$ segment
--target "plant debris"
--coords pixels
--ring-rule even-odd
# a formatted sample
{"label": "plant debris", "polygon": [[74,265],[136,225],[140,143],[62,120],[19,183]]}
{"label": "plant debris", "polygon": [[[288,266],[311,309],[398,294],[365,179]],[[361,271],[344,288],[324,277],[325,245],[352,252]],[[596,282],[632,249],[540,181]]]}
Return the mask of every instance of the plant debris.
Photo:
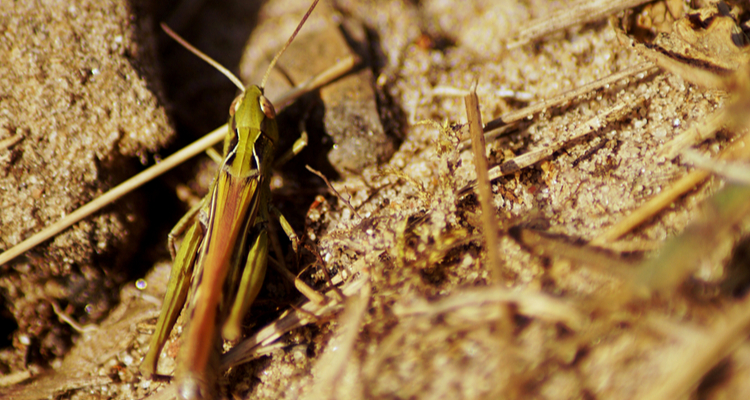
{"label": "plant debris", "polygon": [[[502,2],[475,0],[463,8],[450,1],[342,0],[331,3],[341,18],[361,21],[378,53],[376,83],[406,115],[402,142],[390,160],[335,179],[316,164],[310,167],[327,177],[325,184],[296,159],[274,177],[274,200],[297,230],[305,249],[282,260],[325,299],[315,302],[305,299],[281,275],[269,273],[263,290],[246,320],[248,334],[239,344],[227,344],[221,388],[227,398],[542,398],[744,398],[750,393],[748,287],[749,188],[741,183],[724,183],[717,159],[732,160],[733,171],[746,171],[750,100],[746,41],[749,11],[745,3],[716,1]],[[22,376],[20,363],[8,363],[8,392],[20,398],[61,397],[172,398],[169,383],[145,380],[136,373],[159,308],[169,268],[166,257],[144,280],[146,289],[123,288],[122,303],[92,331],[86,328],[63,363]],[[486,141],[488,184],[479,183],[495,211],[499,274],[492,272],[483,199],[470,188],[477,179],[474,157],[465,145],[470,133],[462,97],[475,90]],[[204,5],[189,25],[204,35],[224,28],[217,15],[233,11],[230,5]],[[160,371],[173,371],[180,335],[174,331],[160,360]],[[719,43],[724,49],[718,52],[696,51]],[[305,57],[285,61],[307,66]],[[475,126],[471,142],[480,142]],[[262,7],[251,18],[264,18]]]}

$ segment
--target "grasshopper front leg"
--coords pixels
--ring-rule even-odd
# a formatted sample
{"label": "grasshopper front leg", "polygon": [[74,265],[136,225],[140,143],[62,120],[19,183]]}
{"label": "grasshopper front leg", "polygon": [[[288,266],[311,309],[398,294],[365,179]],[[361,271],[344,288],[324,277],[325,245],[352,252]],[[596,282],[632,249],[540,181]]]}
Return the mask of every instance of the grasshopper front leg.
{"label": "grasshopper front leg", "polygon": [[296,254],[298,252],[299,244],[299,239],[291,225],[281,212],[274,205],[268,205],[271,212],[278,220],[280,225],[292,244],[293,249]]}
{"label": "grasshopper front leg", "polygon": [[189,210],[177,223],[168,234],[168,249],[174,263],[177,258],[175,248],[175,243],[176,237],[182,234],[186,229],[190,229],[193,225],[191,223],[195,221],[195,217],[204,206],[206,200],[205,196],[201,201]]}

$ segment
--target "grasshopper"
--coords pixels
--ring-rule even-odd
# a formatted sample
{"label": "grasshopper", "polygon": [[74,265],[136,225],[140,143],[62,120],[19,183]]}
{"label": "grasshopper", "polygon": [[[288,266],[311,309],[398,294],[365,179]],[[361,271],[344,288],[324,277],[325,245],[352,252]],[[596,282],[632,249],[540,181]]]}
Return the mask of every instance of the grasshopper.
{"label": "grasshopper", "polygon": [[[243,92],[230,105],[228,128],[223,147],[224,158],[207,196],[181,219],[170,233],[168,242],[173,264],[162,310],[140,370],[146,377],[156,374],[159,355],[183,307],[187,300],[188,320],[175,374],[178,397],[191,400],[214,397],[214,382],[218,374],[222,340],[235,341],[240,338],[242,319],[260,290],[265,275],[269,241],[267,226],[272,214],[277,217],[296,250],[297,237],[285,218],[269,204],[271,198],[269,179],[274,160],[275,147],[279,139],[274,106],[263,94],[263,87],[271,69],[284,50],[286,45],[271,62],[260,86],[253,85],[243,88],[237,77],[229,76]],[[287,43],[287,47],[319,1],[315,0]],[[184,239],[176,255],[174,249],[174,237],[184,232]],[[174,38],[202,58],[208,59],[174,34]],[[212,60],[206,60],[226,74],[232,75]],[[302,146],[295,145],[292,152],[297,153]]]}

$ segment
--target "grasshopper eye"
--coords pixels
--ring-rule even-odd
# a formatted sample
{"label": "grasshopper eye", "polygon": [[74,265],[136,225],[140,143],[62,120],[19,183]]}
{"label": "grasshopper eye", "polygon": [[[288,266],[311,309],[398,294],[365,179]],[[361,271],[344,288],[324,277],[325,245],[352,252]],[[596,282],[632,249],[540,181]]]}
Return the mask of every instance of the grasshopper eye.
{"label": "grasshopper eye", "polygon": [[271,119],[275,119],[276,113],[274,108],[272,104],[265,96],[261,95],[259,99],[259,103],[261,110],[265,115],[267,117]]}
{"label": "grasshopper eye", "polygon": [[238,110],[240,106],[243,95],[244,94],[239,94],[233,101],[230,106],[229,112],[230,116],[234,116],[235,114]]}

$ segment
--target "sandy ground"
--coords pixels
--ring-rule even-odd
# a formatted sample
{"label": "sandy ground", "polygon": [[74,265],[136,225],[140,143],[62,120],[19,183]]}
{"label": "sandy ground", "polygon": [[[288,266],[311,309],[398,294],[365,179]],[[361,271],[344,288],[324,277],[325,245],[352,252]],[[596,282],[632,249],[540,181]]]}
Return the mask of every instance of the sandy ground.
{"label": "sandy ground", "polygon": [[[449,1],[342,1],[322,5],[280,65],[286,75],[267,84],[268,97],[278,96],[287,80],[300,81],[357,50],[369,64],[352,81],[304,99],[279,115],[285,149],[298,135],[301,120],[311,145],[273,176],[274,201],[300,235],[305,246],[296,257],[282,239],[286,264],[327,297],[325,306],[309,302],[273,268],[246,321],[248,339],[268,339],[261,347],[240,343],[222,362],[253,358],[233,368],[216,383],[225,398],[537,398],[542,399],[743,398],[748,396],[747,298],[746,190],[717,178],[700,179],[650,219],[614,239],[608,235],[619,222],[696,171],[674,148],[674,140],[698,128],[716,133],[697,141],[698,151],[714,158],[743,140],[742,114],[747,112],[746,84],[731,73],[747,58],[747,10],[722,3],[683,4],[672,0],[642,7],[636,2],[473,1],[460,7]],[[2,7],[3,57],[0,140],[11,144],[1,150],[3,211],[0,242],[6,248],[112,186],[140,167],[222,124],[235,90],[229,82],[162,35],[154,39],[155,21],[165,20],[188,40],[248,81],[255,83],[308,6],[306,0],[267,3],[225,2],[219,5],[184,2],[170,10],[114,3],[43,6],[41,16],[19,5]],[[145,190],[109,208],[0,270],[10,341],[1,354],[2,392],[15,398],[169,398],[173,386],[141,377],[137,370],[157,317],[171,266],[165,247],[167,230],[206,191],[216,169],[206,156],[147,186]],[[486,141],[490,170],[497,239],[487,234],[478,194],[470,188],[476,177],[463,96],[475,87],[483,121],[501,130]],[[166,345],[158,370],[171,375],[180,343],[179,327]],[[330,178],[332,189],[305,168],[306,163]],[[86,325],[77,334],[60,314]],[[324,267],[343,294],[329,290]],[[701,70],[679,69],[662,57]],[[499,257],[491,261],[487,247],[494,246]],[[713,130],[702,126],[720,116]],[[561,95],[582,88],[581,92],[555,101]],[[340,24],[350,36],[336,36]],[[168,139],[178,143],[164,151]],[[340,50],[347,41],[355,50]]]}

